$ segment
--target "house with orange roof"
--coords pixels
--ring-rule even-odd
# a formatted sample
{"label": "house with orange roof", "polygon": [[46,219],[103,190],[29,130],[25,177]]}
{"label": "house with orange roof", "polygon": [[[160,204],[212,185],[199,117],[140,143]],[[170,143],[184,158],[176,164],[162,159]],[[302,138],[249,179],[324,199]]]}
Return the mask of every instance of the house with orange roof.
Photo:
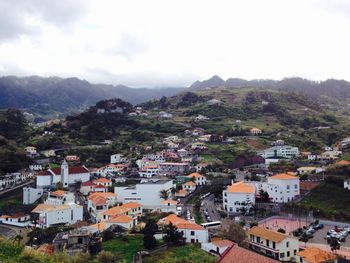
{"label": "house with orange roof", "polygon": [[251,249],[283,262],[290,262],[294,258],[295,258],[299,250],[299,243],[297,239],[288,235],[262,227],[256,226],[247,231],[248,238],[248,242],[250,249]]}
{"label": "house with orange roof", "polygon": [[100,184],[96,184],[91,181],[89,181],[81,184],[80,191],[84,196],[86,196],[93,192],[108,192],[108,187],[104,186]]}
{"label": "house with orange roof", "polygon": [[94,169],[92,172],[92,174],[99,176],[106,177],[110,175],[116,174],[120,174],[126,171],[127,167],[127,165],[125,164],[108,164],[108,165],[98,168]]}
{"label": "house with orange roof", "polygon": [[46,204],[55,205],[61,205],[75,202],[75,197],[73,193],[68,191],[58,190],[47,193],[49,194],[48,195],[48,196],[44,203]]}
{"label": "house with orange roof", "polygon": [[226,211],[230,214],[234,214],[239,213],[243,208],[248,209],[253,205],[255,204],[255,198],[256,190],[254,186],[243,181],[242,181],[235,183],[230,184],[232,185],[227,186],[226,190],[223,191],[223,206]]}
{"label": "house with orange roof", "polygon": [[122,215],[127,215],[133,218],[137,218],[143,214],[143,206],[140,204],[136,202],[130,202],[119,206],[115,206],[101,213],[100,220],[102,221],[106,221],[114,217]]}
{"label": "house with orange roof", "polygon": [[258,128],[254,127],[250,129],[250,134],[255,135],[260,135],[262,132],[262,130]]}
{"label": "house with orange roof", "polygon": [[193,182],[193,181],[189,181],[185,183],[182,185],[182,187],[185,191],[186,190],[191,193],[191,192],[195,191],[196,187],[196,183]]}
{"label": "house with orange roof", "polygon": [[107,228],[113,225],[118,225],[123,227],[129,230],[136,226],[137,224],[137,217],[132,217],[125,215],[119,215],[114,217],[113,217],[106,221],[105,222],[107,226]]}
{"label": "house with orange roof", "polygon": [[297,253],[297,262],[308,263],[336,263],[338,262],[337,257],[338,256],[330,252],[325,251],[319,248],[313,247],[308,247],[303,250]]}
{"label": "house with orange roof", "polygon": [[187,243],[207,243],[209,239],[209,237],[208,230],[206,229],[202,226],[195,223],[191,221],[186,220],[174,214],[171,214],[159,220],[157,223],[160,227],[163,227],[170,224],[170,223],[176,226],[177,230],[182,233]]}
{"label": "house with orange roof", "polygon": [[192,173],[187,176],[189,179],[193,179],[195,183],[197,186],[206,185],[207,183],[207,178],[203,175],[199,173]]}
{"label": "house with orange roof", "polygon": [[101,213],[116,205],[117,201],[117,194],[116,194],[109,192],[94,192],[89,195],[87,199],[88,201],[88,210],[93,220],[98,221],[99,221],[101,217]]}
{"label": "house with orange roof", "polygon": [[44,204],[40,204],[33,209],[31,213],[37,214],[36,225],[41,228],[47,228],[58,224],[62,224],[71,225],[83,220],[83,206],[73,203],[58,205]]}
{"label": "house with orange roof", "polygon": [[101,185],[105,187],[111,187],[112,185],[112,181],[106,178],[100,178],[93,181],[93,183],[97,185]]}
{"label": "house with orange roof", "polygon": [[211,242],[207,243],[202,243],[201,245],[201,249],[209,253],[211,253],[215,254],[219,256],[223,255],[224,252],[228,249],[237,244],[229,240],[224,240],[220,239],[222,240],[215,240]]}
{"label": "house with orange roof", "polygon": [[151,165],[151,164],[149,165],[145,165],[139,172],[139,176],[142,177],[150,178],[159,174],[160,174],[160,170],[158,165],[156,164]]}
{"label": "house with orange roof", "polygon": [[177,209],[178,203],[176,200],[168,199],[167,200],[161,201],[161,203],[157,209],[156,210],[160,212],[164,212],[168,213],[171,212],[175,214],[177,213]]}
{"label": "house with orange roof", "polygon": [[267,182],[249,182],[249,184],[254,185],[256,189],[256,193],[259,194],[261,190],[267,192],[269,196],[270,201],[278,203],[284,203],[289,202],[293,200],[300,195],[300,178],[294,173],[289,172],[283,173],[276,174],[267,178]]}
{"label": "house with orange roof", "polygon": [[0,223],[5,224],[21,227],[25,227],[33,225],[32,224],[30,219],[30,215],[25,213],[20,212],[12,215],[4,215],[0,216]]}
{"label": "house with orange roof", "polygon": [[178,190],[175,194],[175,197],[181,198],[186,197],[189,193],[189,191],[182,189]]}

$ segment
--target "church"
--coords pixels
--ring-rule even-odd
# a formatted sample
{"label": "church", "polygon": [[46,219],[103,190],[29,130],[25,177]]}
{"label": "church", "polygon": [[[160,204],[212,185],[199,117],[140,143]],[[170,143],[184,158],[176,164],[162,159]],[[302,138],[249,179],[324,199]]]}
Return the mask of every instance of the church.
{"label": "church", "polygon": [[60,168],[55,168],[46,170],[41,172],[37,174],[36,179],[36,184],[38,188],[42,188],[51,186],[55,186],[59,182],[63,183],[63,187],[66,187],[77,182],[86,182],[90,180],[90,173],[88,169],[84,166],[74,167],[69,167],[68,163],[64,160]]}

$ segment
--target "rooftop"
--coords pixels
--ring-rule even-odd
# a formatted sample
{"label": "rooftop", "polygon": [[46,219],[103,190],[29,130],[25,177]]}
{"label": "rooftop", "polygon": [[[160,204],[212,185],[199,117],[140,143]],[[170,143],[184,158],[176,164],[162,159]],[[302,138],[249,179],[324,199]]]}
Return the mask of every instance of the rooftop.
{"label": "rooftop", "polygon": [[291,174],[292,173],[279,173],[281,174],[277,174],[270,177],[268,179],[288,180],[295,179],[299,179],[299,177]]}
{"label": "rooftop", "polygon": [[270,230],[266,228],[256,226],[252,228],[246,233],[260,237],[267,240],[273,241],[278,243],[282,241],[289,236],[286,235],[272,230]]}
{"label": "rooftop", "polygon": [[241,182],[234,183],[231,185],[227,187],[227,192],[234,193],[255,193],[255,187],[252,185],[244,183],[244,181],[239,181]]}
{"label": "rooftop", "polygon": [[331,261],[337,258],[337,256],[331,253],[315,247],[306,247],[305,250],[298,252],[297,255],[303,257],[304,260],[311,263],[322,263]]}
{"label": "rooftop", "polygon": [[278,263],[278,261],[269,258],[253,252],[243,248],[236,245],[235,245],[226,250],[221,258],[218,262],[219,263],[241,263],[245,262],[254,263]]}

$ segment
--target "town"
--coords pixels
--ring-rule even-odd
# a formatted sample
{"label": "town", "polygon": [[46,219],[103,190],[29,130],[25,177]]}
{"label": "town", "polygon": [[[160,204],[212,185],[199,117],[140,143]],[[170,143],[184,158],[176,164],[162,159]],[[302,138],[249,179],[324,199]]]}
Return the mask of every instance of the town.
{"label": "town", "polygon": [[[264,134],[263,130],[251,126],[246,136],[221,137],[217,134],[207,133],[202,128],[186,129],[182,135],[172,135],[161,139],[162,148],[154,152],[152,144],[142,149],[129,149],[138,152],[138,158],[132,160],[120,153],[114,153],[109,156],[109,162],[99,167],[89,167],[80,161],[80,155],[65,155],[66,149],[41,150],[31,145],[25,147],[25,153],[32,161],[27,169],[5,175],[0,182],[2,196],[21,190],[22,204],[13,209],[2,211],[0,218],[0,234],[6,237],[26,242],[31,249],[53,255],[62,252],[72,256],[84,254],[114,260],[119,257],[126,262],[149,262],[167,251],[184,249],[190,253],[198,253],[209,262],[241,262],[243,256],[246,262],[342,262],[350,257],[350,242],[347,236],[350,231],[350,225],[340,217],[332,218],[310,207],[301,206],[313,190],[322,185],[340,183],[328,171],[350,169],[350,162],[342,159],[344,152],[350,144],[350,139],[346,138],[331,146],[325,146],[322,152],[303,151],[296,145],[286,145],[282,138],[272,141],[270,147],[257,151],[254,159],[248,163],[243,163],[236,168],[224,169],[204,161],[212,145],[231,145],[243,140],[257,141]],[[128,116],[148,115],[139,105]],[[350,192],[350,180],[342,180],[342,188]],[[173,118],[161,111],[160,118]],[[100,115],[106,112],[97,109]]]}

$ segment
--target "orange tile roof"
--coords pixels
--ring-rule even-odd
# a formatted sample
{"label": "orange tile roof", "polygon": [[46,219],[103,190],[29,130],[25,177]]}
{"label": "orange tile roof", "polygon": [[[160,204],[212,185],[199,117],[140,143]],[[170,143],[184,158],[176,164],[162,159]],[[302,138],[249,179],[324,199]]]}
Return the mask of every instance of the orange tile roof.
{"label": "orange tile roof", "polygon": [[286,180],[292,179],[296,179],[300,178],[296,176],[291,174],[292,173],[281,173],[279,174],[274,175],[268,178],[271,179],[279,179]]}
{"label": "orange tile roof", "polygon": [[102,215],[115,216],[127,213],[129,210],[130,212],[130,208],[128,208],[121,206],[116,206],[114,207],[113,207],[105,211],[104,211],[101,213]]}
{"label": "orange tile roof", "polygon": [[236,245],[235,245],[230,248],[227,249],[222,256],[218,263],[241,263],[245,262],[254,263],[278,263],[278,261],[272,259],[253,252],[243,248]]}
{"label": "orange tile roof", "polygon": [[235,243],[229,240],[225,240],[227,239],[223,240],[218,240],[212,241],[212,244],[216,246],[217,247],[230,247],[234,245],[235,245]]}
{"label": "orange tile roof", "polygon": [[244,183],[244,181],[239,181],[241,182],[234,183],[231,185],[227,187],[227,192],[234,193],[255,193],[255,187],[252,185]]}
{"label": "orange tile roof", "polygon": [[312,263],[320,263],[327,262],[333,260],[337,258],[337,256],[331,253],[315,247],[308,247],[304,250],[297,253],[297,255],[301,257],[306,261]]}
{"label": "orange tile roof", "polygon": [[182,189],[176,192],[176,196],[183,197],[188,195],[188,191],[184,189]]}
{"label": "orange tile roof", "polygon": [[104,178],[99,178],[99,179],[92,181],[95,183],[112,183],[112,181],[108,179]]}
{"label": "orange tile roof", "polygon": [[122,207],[127,208],[133,209],[137,208],[142,207],[142,204],[135,202],[129,202],[124,204],[123,203]]}
{"label": "orange tile roof", "polygon": [[185,223],[179,223],[175,226],[179,229],[183,229],[198,230],[204,230],[206,229],[202,226],[188,221]]}
{"label": "orange tile roof", "polygon": [[249,230],[248,231],[247,233],[249,234],[263,238],[267,240],[270,240],[278,243],[282,241],[286,238],[288,237],[288,236],[278,232],[261,227],[255,226]]}
{"label": "orange tile roof", "polygon": [[71,207],[68,205],[52,205],[44,204],[40,204],[31,211],[34,213],[48,212],[53,211],[59,211],[68,209]]}
{"label": "orange tile roof", "polygon": [[59,196],[63,196],[67,194],[67,192],[63,190],[57,190],[49,193],[51,194],[49,195]]}
{"label": "orange tile roof", "polygon": [[345,160],[340,160],[342,161],[339,161],[335,164],[341,166],[345,166],[350,165],[350,162]]}
{"label": "orange tile roof", "polygon": [[195,177],[195,178],[206,177],[198,173],[191,173],[191,174],[186,177],[192,178]]}
{"label": "orange tile roof", "polygon": [[158,221],[159,224],[163,224],[167,225],[171,223],[174,225],[176,225],[180,223],[188,223],[188,221],[182,218],[175,215],[175,214],[171,214],[163,218]]}
{"label": "orange tile roof", "polygon": [[99,222],[99,223],[88,226],[91,228],[94,228],[98,230],[99,231],[104,231],[107,227],[107,226],[106,222]]}
{"label": "orange tile roof", "polygon": [[169,199],[162,201],[161,204],[166,204],[171,203],[169,204],[176,205],[177,203],[177,201]]}
{"label": "orange tile roof", "polygon": [[107,204],[107,198],[110,197],[116,197],[117,195],[113,193],[107,192],[94,192],[88,196],[88,198],[95,206],[98,205],[103,205]]}
{"label": "orange tile roof", "polygon": [[166,217],[163,218],[158,221],[158,224],[163,224],[167,225],[171,223],[177,227],[177,228],[182,229],[200,230],[204,230],[205,228],[201,226],[186,220],[174,214],[171,214]]}
{"label": "orange tile roof", "polygon": [[130,217],[126,215],[119,215],[121,216],[116,216],[111,218],[106,222],[111,223],[128,223],[134,220],[133,219],[133,218]]}

